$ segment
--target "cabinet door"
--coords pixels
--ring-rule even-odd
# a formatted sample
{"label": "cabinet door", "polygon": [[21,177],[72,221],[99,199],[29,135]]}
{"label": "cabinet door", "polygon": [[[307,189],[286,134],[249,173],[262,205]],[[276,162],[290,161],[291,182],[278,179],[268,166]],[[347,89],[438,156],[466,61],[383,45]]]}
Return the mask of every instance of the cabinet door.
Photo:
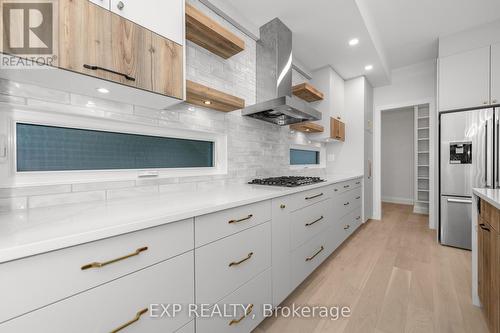
{"label": "cabinet door", "polygon": [[88,0],[93,3],[109,10],[110,8],[110,1],[112,0]]}
{"label": "cabinet door", "polygon": [[158,93],[178,98],[183,100],[183,47],[177,44],[152,32],[152,46],[151,50],[152,64],[152,78],[151,82],[152,86],[152,90]]}
{"label": "cabinet door", "polygon": [[101,68],[112,69],[111,48],[111,13],[104,9],[87,1],[67,0],[59,0],[59,66],[62,68],[106,79],[112,79],[110,73],[97,67]]}
{"label": "cabinet door", "polygon": [[491,104],[500,104],[500,43],[498,44],[492,45],[491,50]]}
{"label": "cabinet door", "polygon": [[490,60],[490,47],[477,49],[463,53],[442,58],[439,59],[439,107],[440,111],[482,106],[489,104],[490,96],[489,90]]}
{"label": "cabinet door", "polygon": [[115,80],[121,83],[147,90],[152,90],[151,77],[151,40],[152,36],[151,32],[136,24],[117,15],[112,15],[111,25],[112,39],[112,51],[113,67],[116,71]]}
{"label": "cabinet door", "polygon": [[130,0],[111,0],[111,10],[115,13],[140,25],[148,29],[181,45],[184,45],[184,0],[148,0],[146,5],[144,1]]}

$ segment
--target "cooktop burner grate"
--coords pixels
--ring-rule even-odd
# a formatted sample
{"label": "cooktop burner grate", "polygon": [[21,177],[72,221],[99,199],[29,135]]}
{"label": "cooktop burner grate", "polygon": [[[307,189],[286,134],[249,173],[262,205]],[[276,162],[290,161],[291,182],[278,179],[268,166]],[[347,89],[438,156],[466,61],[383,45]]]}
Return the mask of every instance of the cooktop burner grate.
{"label": "cooktop burner grate", "polygon": [[283,176],[281,177],[275,177],[260,179],[254,179],[248,183],[250,184],[263,185],[274,186],[291,187],[295,187],[304,185],[308,185],[322,182],[326,181],[318,177],[291,176]]}

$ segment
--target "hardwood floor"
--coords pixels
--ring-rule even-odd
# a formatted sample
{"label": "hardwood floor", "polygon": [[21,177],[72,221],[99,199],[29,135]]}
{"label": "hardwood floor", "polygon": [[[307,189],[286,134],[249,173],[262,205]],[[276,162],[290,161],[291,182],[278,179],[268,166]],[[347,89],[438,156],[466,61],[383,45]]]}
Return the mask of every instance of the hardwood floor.
{"label": "hardwood floor", "polygon": [[464,333],[473,332],[488,332],[485,320],[479,308],[472,305],[471,296],[471,252],[439,245],[436,241],[436,232],[428,228],[427,216],[412,214],[410,206],[390,204],[383,204],[383,220],[369,222],[356,233],[339,249],[334,253],[281,304],[344,306],[350,306],[352,315],[348,318],[335,320],[316,318],[268,318],[255,329],[255,333],[272,332],[375,332],[379,333],[414,332]]}

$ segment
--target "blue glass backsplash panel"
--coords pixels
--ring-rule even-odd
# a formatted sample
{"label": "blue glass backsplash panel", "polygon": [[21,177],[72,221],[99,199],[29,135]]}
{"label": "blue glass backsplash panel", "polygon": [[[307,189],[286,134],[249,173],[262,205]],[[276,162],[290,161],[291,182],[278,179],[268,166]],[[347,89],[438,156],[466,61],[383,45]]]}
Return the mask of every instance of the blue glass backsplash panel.
{"label": "blue glass backsplash panel", "polygon": [[180,168],[214,167],[214,142],[122,133],[50,126],[16,123],[17,137],[17,172],[34,171],[103,170],[116,169]]}
{"label": "blue glass backsplash panel", "polygon": [[293,165],[307,165],[312,164],[312,165],[321,163],[320,162],[319,153],[319,151],[304,150],[296,149],[290,149],[290,164]]}

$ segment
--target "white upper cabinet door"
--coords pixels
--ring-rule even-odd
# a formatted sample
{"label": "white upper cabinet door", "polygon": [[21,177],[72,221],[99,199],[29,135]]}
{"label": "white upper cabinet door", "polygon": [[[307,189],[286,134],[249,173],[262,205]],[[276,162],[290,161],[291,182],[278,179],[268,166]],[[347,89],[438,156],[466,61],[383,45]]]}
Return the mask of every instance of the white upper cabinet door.
{"label": "white upper cabinet door", "polygon": [[491,104],[500,104],[500,43],[492,45],[491,50]]}
{"label": "white upper cabinet door", "polygon": [[482,106],[488,105],[490,100],[490,86],[489,82],[490,72],[490,46],[439,59],[439,110],[441,111]]}
{"label": "white upper cabinet door", "polygon": [[102,7],[109,10],[110,8],[110,1],[112,0],[89,0],[89,1]]}
{"label": "white upper cabinet door", "polygon": [[111,0],[111,11],[127,19],[152,31],[181,45],[184,45],[184,0]]}

